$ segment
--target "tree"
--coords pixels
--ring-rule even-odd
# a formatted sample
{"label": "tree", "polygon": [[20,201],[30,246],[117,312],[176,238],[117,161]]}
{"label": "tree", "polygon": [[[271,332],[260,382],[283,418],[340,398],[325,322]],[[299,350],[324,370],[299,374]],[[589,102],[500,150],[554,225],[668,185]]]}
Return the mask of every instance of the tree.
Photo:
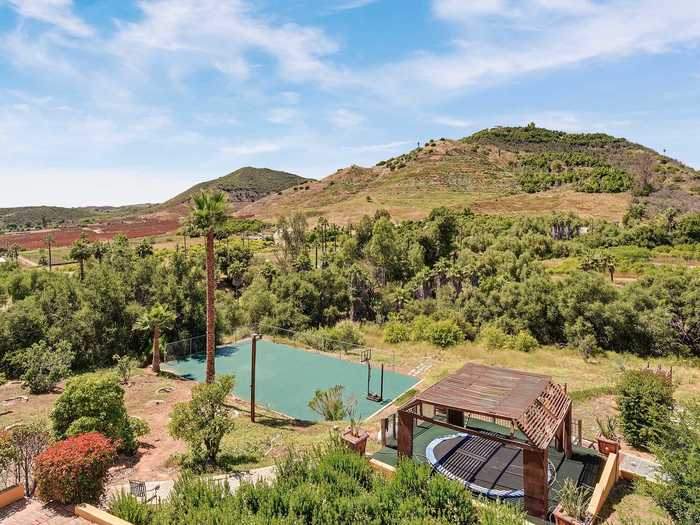
{"label": "tree", "polygon": [[42,340],[18,355],[23,358],[21,364],[24,368],[24,372],[21,378],[24,386],[33,394],[40,394],[49,392],[62,379],[69,375],[71,367],[75,354],[71,349],[71,344],[67,341],[63,340],[54,345],[50,345],[47,341]]}
{"label": "tree", "polygon": [[668,432],[674,404],[673,393],[673,387],[665,378],[651,370],[630,370],[624,374],[618,387],[617,402],[623,434],[628,443],[637,448],[648,448],[661,443]]}
{"label": "tree", "polygon": [[207,336],[206,353],[206,383],[214,382],[215,374],[215,327],[216,317],[214,300],[216,287],[215,275],[214,240],[215,232],[225,224],[226,218],[226,204],[224,192],[207,193],[203,192],[193,197],[194,205],[191,215],[191,222],[194,227],[206,235],[206,261],[207,283],[207,327],[206,332]]}
{"label": "tree", "polygon": [[650,495],[660,507],[664,508],[678,525],[694,525],[700,522],[700,400],[694,400],[680,410],[678,420],[671,422],[667,433],[652,450],[659,463],[659,481],[642,483],[644,491]]}
{"label": "tree", "polygon": [[143,238],[136,247],[136,254],[141,258],[145,258],[154,254],[153,245],[153,241]]}
{"label": "tree", "polygon": [[51,234],[47,234],[44,238],[44,244],[47,246],[48,250],[48,263],[49,271],[53,270],[52,269],[52,247],[55,243],[53,236]]}
{"label": "tree", "polygon": [[615,258],[610,253],[604,252],[587,253],[583,258],[580,265],[581,270],[586,271],[597,271],[603,273],[607,272],[610,276],[611,282],[614,282],[615,264]]}
{"label": "tree", "polygon": [[175,439],[182,439],[188,443],[194,461],[214,465],[220,448],[220,444],[224,435],[232,430],[234,425],[229,413],[230,409],[225,402],[235,384],[235,377],[231,375],[221,375],[213,382],[206,384],[198,384],[193,388],[191,401],[184,403],[179,403],[174,407],[168,427],[169,432]]}
{"label": "tree", "polygon": [[153,354],[152,359],[152,371],[156,373],[160,373],[160,354],[159,343],[161,331],[171,329],[176,319],[176,315],[166,307],[159,303],[156,304],[142,313],[139,317],[134,325],[134,329],[141,331],[147,331],[152,332],[153,336],[152,347]]}
{"label": "tree", "polygon": [[71,259],[75,260],[79,263],[80,273],[80,281],[84,280],[84,263],[92,256],[92,248],[84,235],[81,235],[81,237],[75,241],[71,247],[69,255]]}
{"label": "tree", "polygon": [[100,263],[101,263],[104,257],[107,253],[109,247],[107,243],[102,242],[98,240],[93,243],[92,248],[94,258]]}
{"label": "tree", "polygon": [[24,483],[26,496],[30,496],[34,493],[35,483],[32,473],[35,458],[47,448],[51,440],[50,431],[45,421],[39,420],[27,423],[23,423],[11,430],[9,442],[11,449],[12,457],[17,466],[20,476]]}

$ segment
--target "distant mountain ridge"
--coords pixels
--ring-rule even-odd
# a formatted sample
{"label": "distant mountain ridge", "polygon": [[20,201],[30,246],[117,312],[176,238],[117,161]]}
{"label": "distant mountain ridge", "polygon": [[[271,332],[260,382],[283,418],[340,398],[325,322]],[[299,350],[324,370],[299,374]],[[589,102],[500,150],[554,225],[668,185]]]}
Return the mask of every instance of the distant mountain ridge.
{"label": "distant mountain ridge", "polygon": [[266,168],[244,167],[221,177],[200,183],[177,195],[162,205],[167,206],[182,204],[188,202],[195,193],[202,191],[220,190],[226,193],[230,204],[235,208],[245,204],[253,202],[271,194],[305,183],[310,180],[295,174]]}
{"label": "distant mountain ridge", "polygon": [[435,206],[466,207],[485,213],[531,215],[559,211],[619,221],[634,200],[646,204],[652,213],[671,207],[684,211],[700,211],[700,172],[644,146],[602,133],[569,133],[541,128],[532,124],[525,127],[496,127],[483,130],[458,140],[434,139],[404,154],[380,162],[370,168],[355,166],[341,169],[323,179],[306,184],[303,191],[289,189],[244,206],[238,212],[238,216],[273,221],[280,215],[301,212],[312,220],[322,215],[337,223],[357,222],[363,214],[371,214],[380,208],[387,209],[395,219],[415,219],[423,217]]}

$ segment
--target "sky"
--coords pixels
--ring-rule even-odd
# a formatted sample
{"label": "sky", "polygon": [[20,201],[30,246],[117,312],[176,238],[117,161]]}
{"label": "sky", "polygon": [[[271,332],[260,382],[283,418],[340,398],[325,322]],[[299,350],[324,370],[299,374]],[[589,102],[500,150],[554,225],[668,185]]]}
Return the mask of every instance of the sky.
{"label": "sky", "polygon": [[601,131],[642,143],[700,169],[700,0],[183,0],[0,0],[0,207],[32,205],[107,205],[162,201],[200,181],[216,178],[243,166],[269,167],[319,179],[351,164],[370,165],[406,151],[431,138],[458,138],[487,127],[530,123],[566,131]]}

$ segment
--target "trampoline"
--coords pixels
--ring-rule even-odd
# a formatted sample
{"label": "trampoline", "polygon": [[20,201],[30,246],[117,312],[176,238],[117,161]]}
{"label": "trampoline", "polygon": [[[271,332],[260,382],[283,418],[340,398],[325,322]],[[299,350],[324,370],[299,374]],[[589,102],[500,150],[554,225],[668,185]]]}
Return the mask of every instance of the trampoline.
{"label": "trampoline", "polygon": [[[426,458],[435,470],[452,479],[459,481],[472,491],[490,498],[520,498],[524,497],[523,474],[523,449],[466,433],[456,433],[434,439],[426,446]],[[548,485],[552,484],[556,477],[556,468],[548,461]]]}

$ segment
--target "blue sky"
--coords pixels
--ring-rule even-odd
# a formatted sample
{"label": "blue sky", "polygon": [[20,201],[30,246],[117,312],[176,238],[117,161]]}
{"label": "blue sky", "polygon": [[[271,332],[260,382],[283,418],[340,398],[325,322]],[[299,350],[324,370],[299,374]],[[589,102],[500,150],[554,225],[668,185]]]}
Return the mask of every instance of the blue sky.
{"label": "blue sky", "polygon": [[370,165],[404,151],[429,138],[460,137],[493,125],[521,125],[529,122],[566,131],[606,131],[653,147],[700,168],[700,7],[697,0],[273,0],[0,0],[0,206],[118,204],[163,200],[201,180],[214,178],[245,165],[264,166],[320,178],[350,164]]}

